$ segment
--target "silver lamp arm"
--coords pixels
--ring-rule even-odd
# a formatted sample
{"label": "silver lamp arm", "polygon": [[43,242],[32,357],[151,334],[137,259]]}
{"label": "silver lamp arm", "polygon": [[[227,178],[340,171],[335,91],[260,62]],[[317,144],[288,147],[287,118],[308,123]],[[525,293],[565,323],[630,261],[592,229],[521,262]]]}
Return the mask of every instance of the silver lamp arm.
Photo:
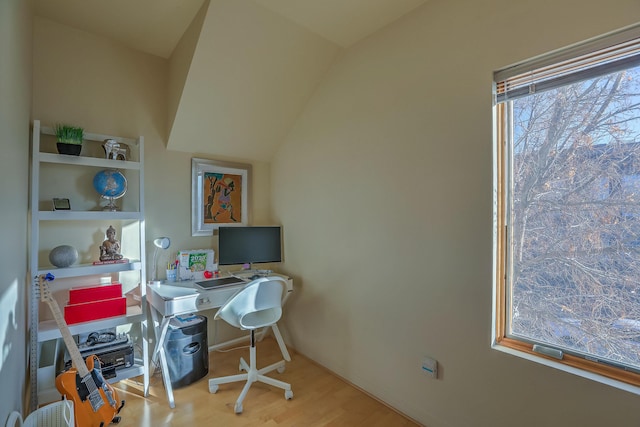
{"label": "silver lamp arm", "polygon": [[170,239],[167,237],[161,237],[154,240],[154,244],[155,248],[154,253],[152,267],[153,268],[152,273],[152,281],[156,281],[157,266],[158,250],[161,249],[165,250],[165,249],[169,248],[170,244]]}

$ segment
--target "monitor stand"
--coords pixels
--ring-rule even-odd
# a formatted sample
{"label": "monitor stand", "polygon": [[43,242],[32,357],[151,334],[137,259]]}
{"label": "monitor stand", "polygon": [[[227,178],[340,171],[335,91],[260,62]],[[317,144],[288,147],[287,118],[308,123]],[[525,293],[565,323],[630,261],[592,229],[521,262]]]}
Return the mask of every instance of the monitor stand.
{"label": "monitor stand", "polygon": [[257,269],[241,269],[243,270],[233,271],[228,273],[233,276],[238,278],[247,279],[252,276],[257,275],[265,277],[273,273],[273,270]]}

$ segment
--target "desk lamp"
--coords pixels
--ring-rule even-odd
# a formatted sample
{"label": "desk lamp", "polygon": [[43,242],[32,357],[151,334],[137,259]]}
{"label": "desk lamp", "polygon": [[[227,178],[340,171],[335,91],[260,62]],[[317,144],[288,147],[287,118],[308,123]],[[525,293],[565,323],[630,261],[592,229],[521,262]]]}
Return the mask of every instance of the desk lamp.
{"label": "desk lamp", "polygon": [[155,249],[154,253],[153,262],[152,281],[156,280],[157,261],[158,253],[158,249],[166,250],[170,245],[170,239],[167,237],[161,237],[154,240]]}

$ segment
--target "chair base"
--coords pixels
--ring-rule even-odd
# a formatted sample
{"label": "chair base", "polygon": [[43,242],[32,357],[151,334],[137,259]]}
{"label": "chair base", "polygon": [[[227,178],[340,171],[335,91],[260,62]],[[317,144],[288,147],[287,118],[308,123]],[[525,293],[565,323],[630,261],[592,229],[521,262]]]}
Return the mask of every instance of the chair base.
{"label": "chair base", "polygon": [[287,400],[292,399],[293,395],[290,384],[267,376],[264,374],[276,370],[280,373],[284,372],[285,368],[285,359],[260,369],[256,369],[256,351],[255,342],[252,336],[252,344],[250,348],[250,362],[248,365],[243,358],[240,358],[240,363],[239,370],[244,370],[246,373],[217,378],[211,378],[209,381],[209,389],[210,393],[216,393],[220,384],[242,381],[247,381],[241,393],[236,401],[234,409],[235,413],[240,414],[243,410],[242,403],[251,385],[255,382],[262,382],[282,389],[285,391],[284,395]]}

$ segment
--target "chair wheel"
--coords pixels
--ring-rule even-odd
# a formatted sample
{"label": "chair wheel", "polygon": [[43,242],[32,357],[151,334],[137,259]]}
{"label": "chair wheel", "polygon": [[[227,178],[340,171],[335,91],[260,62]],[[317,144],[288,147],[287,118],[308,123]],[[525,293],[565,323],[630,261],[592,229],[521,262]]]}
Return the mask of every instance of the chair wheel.
{"label": "chair wheel", "polygon": [[288,400],[292,399],[293,397],[293,392],[290,390],[286,390],[285,393],[285,399]]}
{"label": "chair wheel", "polygon": [[234,407],[234,412],[237,414],[241,414],[243,412],[243,408],[241,403],[236,402],[235,406]]}
{"label": "chair wheel", "polygon": [[285,372],[285,366],[283,366],[285,365],[281,366],[276,369],[278,373],[282,374],[283,373]]}
{"label": "chair wheel", "polygon": [[218,391],[219,385],[217,384],[211,384],[210,383],[209,388],[210,393],[214,393],[214,394]]}

